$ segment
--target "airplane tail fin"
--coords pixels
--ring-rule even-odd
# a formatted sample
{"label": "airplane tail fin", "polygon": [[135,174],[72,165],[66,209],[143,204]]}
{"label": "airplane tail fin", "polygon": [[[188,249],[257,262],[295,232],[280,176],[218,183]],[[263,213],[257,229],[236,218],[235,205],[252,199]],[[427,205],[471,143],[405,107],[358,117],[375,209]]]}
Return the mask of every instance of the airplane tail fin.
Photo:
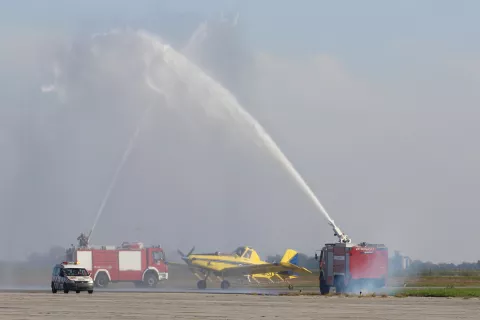
{"label": "airplane tail fin", "polygon": [[281,263],[287,263],[292,264],[296,266],[298,266],[299,261],[299,256],[298,252],[292,249],[287,249],[284,254],[281,260]]}
{"label": "airplane tail fin", "polygon": [[280,262],[280,264],[289,270],[282,271],[278,273],[280,277],[287,279],[291,279],[299,277],[299,273],[307,274],[311,274],[311,271],[303,267],[299,267],[299,253],[296,251],[291,249],[287,249],[284,254]]}

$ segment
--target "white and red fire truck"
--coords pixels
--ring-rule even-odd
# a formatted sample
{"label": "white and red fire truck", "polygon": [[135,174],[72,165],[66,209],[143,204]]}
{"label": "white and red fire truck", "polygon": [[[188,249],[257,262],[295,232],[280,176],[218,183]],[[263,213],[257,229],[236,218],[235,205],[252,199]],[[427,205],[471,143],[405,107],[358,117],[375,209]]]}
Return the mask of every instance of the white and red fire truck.
{"label": "white and red fire truck", "polygon": [[319,282],[320,290],[321,294],[328,294],[331,287],[335,287],[337,293],[352,292],[358,292],[362,290],[374,290],[385,286],[388,275],[388,249],[382,244],[369,244],[364,242],[359,244],[343,243],[326,244],[321,251],[319,259],[316,253],[315,258],[319,260],[320,271]]}
{"label": "white and red fire truck", "polygon": [[66,261],[76,261],[89,272],[94,281],[96,287],[107,287],[109,283],[126,282],[133,282],[137,286],[142,286],[155,287],[158,282],[168,279],[168,270],[163,249],[159,246],[154,246],[146,247],[140,242],[129,243],[125,242],[120,246],[104,246],[94,247],[90,246],[76,247],[72,247],[66,250]]}

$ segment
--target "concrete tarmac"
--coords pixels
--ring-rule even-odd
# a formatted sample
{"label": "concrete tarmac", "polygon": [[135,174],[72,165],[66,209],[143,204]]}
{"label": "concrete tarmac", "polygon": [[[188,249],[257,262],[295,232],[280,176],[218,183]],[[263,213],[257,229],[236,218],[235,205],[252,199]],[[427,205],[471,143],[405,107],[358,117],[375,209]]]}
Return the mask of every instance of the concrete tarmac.
{"label": "concrete tarmac", "polygon": [[271,296],[236,294],[157,293],[123,292],[97,292],[90,295],[86,292],[65,294],[61,293],[54,294],[43,292],[30,293],[16,292],[0,292],[0,320],[39,319],[163,319],[309,319],[390,319],[395,320],[410,319],[479,319],[480,311],[480,299],[414,298],[375,297],[377,298],[304,296]]}

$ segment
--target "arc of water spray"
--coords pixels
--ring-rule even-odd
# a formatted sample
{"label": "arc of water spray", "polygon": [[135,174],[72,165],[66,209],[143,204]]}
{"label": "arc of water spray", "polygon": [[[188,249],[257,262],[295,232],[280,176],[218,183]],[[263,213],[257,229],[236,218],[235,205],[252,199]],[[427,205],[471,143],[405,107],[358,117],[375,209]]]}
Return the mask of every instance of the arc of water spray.
{"label": "arc of water spray", "polygon": [[266,146],[275,157],[292,176],[298,184],[314,203],[326,219],[328,223],[334,230],[334,235],[338,237],[341,242],[350,243],[351,241],[348,235],[344,234],[327,212],[326,210],[313,192],[306,182],[298,172],[290,161],[278,146],[272,138],[254,117],[237,103],[237,111],[249,124],[253,126],[258,135],[263,138]]}
{"label": "arc of water spray", "polygon": [[101,215],[116,184],[118,177],[122,170],[124,165],[128,159],[135,144],[137,138],[141,131],[143,123],[152,107],[150,106],[144,110],[135,131],[132,135],[120,161],[115,171],[111,181],[107,189],[105,194],[99,207],[92,227],[87,237],[90,240],[91,235]]}
{"label": "arc of water spray", "polygon": [[[156,41],[148,34],[141,32],[140,35],[146,40],[152,43],[154,52],[160,51],[164,61],[175,73],[177,77],[189,80],[190,83],[195,83],[198,87],[192,87],[189,89],[207,89],[214,92],[221,103],[219,104],[223,109],[222,111],[233,118],[252,128],[265,145],[274,156],[292,176],[297,183],[313,202],[316,207],[318,208],[334,231],[334,233],[341,241],[346,243],[351,242],[350,238],[340,230],[308,185],[285,155],[271,137],[255,118],[246,110],[240,104],[237,100],[225,87],[203,72],[203,70],[190,61],[184,56],[176,51],[168,45],[163,45],[160,41]],[[146,83],[150,88],[158,93],[168,97],[169,95],[155,85],[147,72],[146,75]],[[150,70],[152,57],[148,57],[151,59],[145,59],[147,70]]]}

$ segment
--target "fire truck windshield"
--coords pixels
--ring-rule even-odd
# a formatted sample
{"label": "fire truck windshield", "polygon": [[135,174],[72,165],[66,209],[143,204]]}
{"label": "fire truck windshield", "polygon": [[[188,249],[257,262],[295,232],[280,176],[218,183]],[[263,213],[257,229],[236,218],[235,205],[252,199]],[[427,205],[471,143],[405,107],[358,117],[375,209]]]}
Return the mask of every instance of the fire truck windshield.
{"label": "fire truck windshield", "polygon": [[82,268],[64,268],[63,271],[65,276],[88,276],[88,273],[86,269]]}

